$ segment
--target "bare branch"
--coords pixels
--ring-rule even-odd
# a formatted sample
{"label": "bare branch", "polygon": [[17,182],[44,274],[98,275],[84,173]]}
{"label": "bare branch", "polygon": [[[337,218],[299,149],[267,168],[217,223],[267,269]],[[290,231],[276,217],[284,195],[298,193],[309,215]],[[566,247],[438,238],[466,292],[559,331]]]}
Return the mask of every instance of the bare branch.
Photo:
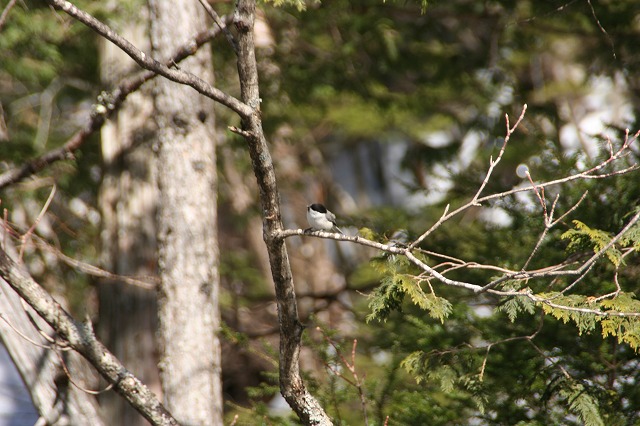
{"label": "bare branch", "polygon": [[70,346],[86,358],[115,389],[137,410],[148,420],[155,425],[178,426],[177,422],[158,400],[155,395],[118,361],[96,338],[91,328],[77,322],[39,285],[16,264],[7,254],[4,249],[0,248],[0,275]]}
{"label": "bare branch", "polygon": [[315,397],[308,391],[301,377],[299,361],[302,334],[304,329],[299,318],[291,267],[284,240],[281,236],[283,228],[280,209],[280,200],[274,167],[267,142],[263,132],[260,114],[260,98],[253,29],[255,18],[255,0],[238,0],[234,16],[238,45],[237,65],[240,82],[242,101],[252,108],[252,113],[243,116],[242,127],[248,146],[254,172],[259,188],[263,222],[263,233],[268,253],[275,290],[280,332],[279,368],[280,388],[282,395],[303,423],[317,425],[333,425],[331,420]]}
{"label": "bare branch", "polygon": [[[539,238],[529,256],[525,262],[522,268],[524,270],[526,270],[529,264],[537,253],[539,249],[546,237],[551,227],[549,224],[546,224]],[[546,219],[545,217],[545,221],[546,223]]]}
{"label": "bare branch", "polygon": [[506,275],[483,286],[480,290],[476,290],[476,293],[481,293],[494,288],[501,283],[510,280],[526,279],[553,276],[579,276],[583,274],[593,266],[597,260],[604,256],[606,252],[616,244],[630,228],[634,226],[640,219],[640,210],[619,233],[610,240],[610,242],[592,256],[578,268],[573,270],[560,270],[548,271],[544,269],[538,272],[534,271],[522,271]]}
{"label": "bare branch", "polygon": [[509,142],[511,136],[522,121],[526,112],[527,108],[527,104],[524,104],[521,114],[516,122],[513,127],[509,127],[509,115],[505,113],[506,127],[507,132],[500,150],[496,160],[490,159],[490,166],[485,177],[478,190],[474,196],[471,202],[472,205],[476,205],[479,197],[482,192],[486,186],[489,180],[496,165],[499,163],[503,156],[508,142]]}
{"label": "bare branch", "polygon": [[595,262],[601,257],[621,239],[627,231],[629,231],[640,219],[640,211],[638,211],[632,218],[624,228],[615,236],[600,250],[596,253],[579,268],[578,268],[577,272],[582,272],[588,268],[591,264]]}
{"label": "bare branch", "polygon": [[439,220],[408,247],[414,248],[443,223],[455,216],[473,207],[488,201],[504,198],[508,196],[523,192],[542,190],[549,187],[570,182],[575,180],[586,179],[602,179],[629,173],[639,169],[640,164],[634,164],[628,167],[610,172],[597,174],[599,172],[607,166],[627,155],[630,147],[633,142],[637,140],[640,135],[640,130],[631,139],[627,128],[624,142],[616,152],[612,152],[608,159],[587,170],[568,176],[554,180],[538,184],[531,187],[521,187],[498,193],[492,194],[472,200],[451,212],[443,214]]}
{"label": "bare branch", "polygon": [[50,194],[48,198],[37,217],[32,225],[22,237],[21,240],[21,246],[19,254],[19,259],[22,260],[23,255],[27,242],[31,235],[34,231],[37,226],[51,203],[56,192],[56,187],[55,183],[52,187]]}
{"label": "bare branch", "polygon": [[[579,200],[570,208],[556,220],[553,220],[553,216],[557,202],[559,198],[559,193],[556,197],[552,206],[551,212],[547,217],[546,212],[544,216],[544,221],[545,227],[536,244],[529,257],[521,269],[526,270],[529,264],[537,253],[544,240],[550,229],[562,220],[576,209],[586,197],[589,191],[585,191]],[[526,176],[529,176],[528,172]]]}
{"label": "bare branch", "polygon": [[[85,128],[75,133],[62,147],[54,149],[19,166],[0,175],[0,190],[37,173],[57,161],[74,159],[73,153],[79,149],[95,132],[99,130],[108,118],[119,109],[122,104],[130,94],[136,91],[146,82],[156,77],[157,73],[145,70],[123,80],[116,89],[109,93],[103,92],[98,98],[98,103],[94,106],[94,110]],[[219,28],[205,30],[199,33],[192,39],[179,48],[171,58],[165,62],[167,66],[178,63],[192,55],[202,46],[217,36],[221,32]],[[225,26],[232,19],[228,14],[222,19]]]}
{"label": "bare branch", "polygon": [[369,424],[368,420],[366,398],[364,387],[364,379],[361,379],[356,369],[356,359],[355,361],[357,343],[357,339],[354,338],[351,353],[351,362],[348,361],[332,339],[331,339],[317,326],[317,330],[321,332],[326,341],[332,346],[339,357],[342,363],[352,375],[353,380],[350,380],[329,364],[325,364],[329,370],[349,384],[357,389],[359,395],[363,416],[364,424],[367,425]]}
{"label": "bare branch", "polygon": [[22,332],[16,327],[2,314],[0,314],[0,319],[4,321],[16,334],[26,341],[27,341],[32,345],[42,349],[52,350],[51,344],[45,345],[35,341],[28,336]]}
{"label": "bare branch", "polygon": [[585,191],[581,197],[576,203],[557,219],[551,223],[551,226],[553,226],[561,221],[575,210],[577,209],[577,208],[582,202],[586,197],[588,195],[588,191]]}
{"label": "bare branch", "polygon": [[15,4],[17,0],[10,0],[7,4],[3,10],[1,15],[0,16],[0,30],[1,30],[11,9],[12,9]]}
{"label": "bare branch", "polygon": [[538,347],[532,340],[529,340],[529,342],[538,353],[543,357],[552,365],[557,366],[566,378],[570,380],[571,376],[567,370],[561,365],[560,366],[559,361],[553,360],[547,355],[545,354],[543,350]]}
{"label": "bare branch", "polygon": [[[525,174],[527,178],[531,184],[533,190],[540,203],[543,210],[543,215],[545,219],[545,223],[549,222],[546,204],[546,198],[544,194],[544,187],[542,187],[539,190],[531,177],[529,170],[526,170]],[[556,200],[557,202],[557,197]]]}
{"label": "bare branch", "polygon": [[8,171],[0,175],[0,189],[4,188],[9,185],[22,180],[40,171],[49,165],[60,160],[74,159],[73,154],[94,132],[101,128],[107,118],[102,114],[96,114],[91,120],[85,128],[77,132],[61,147],[50,151],[28,162],[17,168]]}
{"label": "bare branch", "polygon": [[[585,278],[591,270],[595,264],[596,263],[592,263],[587,269],[574,280],[571,284],[566,287],[559,293],[558,297],[564,294],[569,291]],[[556,297],[549,299],[551,300],[555,298]]]}
{"label": "bare branch", "polygon": [[597,297],[592,300],[593,303],[596,303],[608,298],[615,298],[621,291],[621,287],[618,280],[618,270],[616,269],[614,276],[614,282],[616,286],[616,290],[607,294]]}
{"label": "bare branch", "polygon": [[56,257],[69,266],[91,276],[98,277],[125,283],[131,285],[150,290],[156,289],[159,282],[159,278],[151,276],[129,276],[113,273],[93,265],[68,256],[50,244],[47,243],[42,239],[36,236],[36,242],[38,247],[53,253]]}
{"label": "bare branch", "polygon": [[417,239],[409,245],[410,250],[419,244],[436,229],[443,223],[447,220],[453,216],[448,214],[450,206],[450,204],[447,204],[443,213],[437,222],[433,225]]}
{"label": "bare branch", "polygon": [[594,309],[574,307],[563,305],[558,304],[554,303],[547,299],[536,296],[533,294],[524,294],[529,298],[536,303],[545,304],[549,306],[554,308],[573,312],[577,312],[599,316],[604,317],[640,317],[640,312],[629,312],[607,311],[603,311],[598,309]]}
{"label": "bare branch", "polygon": [[[582,280],[600,258],[623,237],[628,230],[640,221],[640,210],[615,237],[611,239],[608,244],[592,256],[577,269],[564,269],[571,264],[565,263],[531,271],[514,271],[502,270],[507,274],[483,286],[462,281],[449,279],[444,274],[437,271],[435,267],[431,267],[415,256],[411,247],[401,247],[396,244],[384,244],[369,240],[359,236],[350,236],[322,231],[288,230],[279,231],[275,236],[280,240],[294,235],[309,236],[331,239],[338,241],[348,241],[377,249],[389,253],[403,255],[421,270],[446,285],[467,289],[479,294],[486,292],[500,296],[525,296],[537,303],[543,303],[558,309],[596,314],[602,316],[640,316],[640,313],[604,311],[596,309],[578,308],[552,303],[553,298],[542,298],[528,291],[499,291],[494,289],[498,284],[511,280],[526,280],[538,278],[546,278],[560,276],[579,276],[565,291],[566,291]],[[475,267],[495,270],[500,268],[484,265],[474,265]],[[465,266],[471,267],[471,265],[461,264],[461,267]],[[575,209],[576,204],[570,210]],[[453,269],[459,269],[456,265]],[[604,295],[605,298],[612,295]],[[584,198],[584,194],[579,202]],[[624,255],[629,255],[629,251]]]}
{"label": "bare branch", "polygon": [[92,395],[98,395],[105,392],[110,390],[113,388],[113,384],[107,385],[104,389],[98,390],[91,390],[84,387],[74,381],[72,376],[68,368],[64,359],[58,351],[55,352],[66,375],[70,383],[78,389],[85,393]]}
{"label": "bare branch", "polygon": [[233,35],[229,30],[226,25],[226,23],[222,22],[219,16],[211,6],[206,0],[199,0],[200,3],[216,24],[224,33],[229,43],[233,49],[237,56],[238,53],[238,45]]}
{"label": "bare branch", "polygon": [[234,97],[212,86],[200,78],[185,71],[173,69],[163,64],[141,51],[127,40],[118,34],[108,26],[66,0],[46,0],[50,5],[57,9],[61,10],[82,23],[116,45],[142,67],[161,75],[172,81],[190,86],[200,93],[229,108],[245,118],[253,114],[253,108]]}
{"label": "bare branch", "polygon": [[254,133],[239,128],[235,126],[229,126],[228,129],[232,132],[237,134],[247,139],[255,138],[256,137]]}
{"label": "bare branch", "polygon": [[613,39],[602,25],[599,19],[596,14],[595,10],[592,4],[591,0],[587,0],[587,2],[590,8],[593,17],[598,27],[601,31],[606,37],[611,47],[613,59],[617,59],[617,57],[615,49],[615,45]]}

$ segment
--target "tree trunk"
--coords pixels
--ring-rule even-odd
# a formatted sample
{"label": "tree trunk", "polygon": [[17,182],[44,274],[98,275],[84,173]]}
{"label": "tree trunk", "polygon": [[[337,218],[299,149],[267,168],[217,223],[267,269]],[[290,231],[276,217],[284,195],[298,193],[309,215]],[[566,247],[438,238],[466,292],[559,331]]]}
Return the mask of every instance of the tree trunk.
{"label": "tree trunk", "polygon": [[247,140],[253,169],[259,186],[263,219],[263,233],[268,252],[275,289],[280,331],[279,377],[282,395],[304,424],[317,425],[332,425],[333,423],[317,400],[307,389],[300,374],[299,359],[302,335],[304,328],[298,317],[298,310],[290,262],[284,241],[279,235],[283,228],[280,206],[280,200],[273,163],[262,127],[260,108],[260,98],[253,32],[256,6],[255,0],[238,0],[234,16],[234,25],[237,30],[237,64],[240,83],[242,101],[252,108],[252,113],[242,115],[242,131]]}
{"label": "tree trunk", "polygon": [[[106,269],[120,275],[150,277],[147,281],[152,285],[157,267],[156,221],[155,219],[158,195],[152,146],[155,125],[152,119],[153,105],[149,86],[145,86],[129,96],[116,115],[105,124],[102,130],[102,147],[105,170],[99,200],[103,220],[102,243],[103,264]],[[97,330],[101,339],[125,365],[156,393],[160,393],[156,338],[157,324],[157,298],[155,288],[140,288],[115,279],[99,281],[100,318]],[[102,80],[108,88],[138,67],[125,53],[103,38],[100,51]],[[102,395],[102,403],[112,423],[134,426],[148,424],[126,401],[112,391]],[[150,45],[147,30],[147,8],[141,8],[139,20],[121,23],[122,34],[142,49]]]}
{"label": "tree trunk", "polygon": [[[161,344],[161,376],[165,402],[168,408],[182,424],[222,425],[222,405],[220,375],[220,346],[217,334],[220,324],[218,304],[219,279],[218,270],[216,175],[213,102],[196,93],[193,89],[164,80],[157,80],[155,88],[156,121],[158,125],[158,180],[160,192],[158,219],[159,262],[161,280],[159,296],[159,333]],[[197,31],[205,28],[204,11],[196,0],[186,0],[175,2],[152,0],[150,4],[152,16],[151,35],[154,58],[167,59],[174,50]],[[209,82],[213,79],[211,55],[209,50],[202,49],[179,66]]]}
{"label": "tree trunk", "polygon": [[[49,349],[50,342],[44,339],[41,333],[46,334],[51,340],[55,339],[55,332],[32,309],[27,307],[16,293],[4,280],[0,280],[0,310],[4,320],[0,322],[0,336],[31,396],[32,402],[41,416],[37,424],[55,425],[60,424],[94,425],[99,426],[103,425],[96,398],[71,384],[62,364],[63,359],[72,381],[86,388],[92,388],[97,381],[91,374],[91,367],[75,351],[62,351],[58,349]],[[8,242],[4,242],[6,251],[13,251]],[[17,328],[21,335],[12,328]],[[32,343],[37,342],[40,346]]]}

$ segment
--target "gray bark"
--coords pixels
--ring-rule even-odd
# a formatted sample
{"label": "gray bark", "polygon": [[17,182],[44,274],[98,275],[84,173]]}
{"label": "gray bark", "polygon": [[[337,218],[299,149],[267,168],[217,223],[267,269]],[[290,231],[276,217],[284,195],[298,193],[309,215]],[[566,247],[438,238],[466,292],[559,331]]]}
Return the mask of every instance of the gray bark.
{"label": "gray bark", "polygon": [[256,7],[255,0],[238,0],[234,21],[237,31],[238,51],[238,70],[240,81],[242,101],[253,109],[253,113],[242,117],[242,134],[246,137],[253,168],[260,191],[260,198],[263,216],[263,233],[269,255],[272,277],[274,281],[280,331],[279,373],[281,393],[304,424],[325,426],[334,424],[317,400],[307,389],[301,377],[299,361],[302,335],[304,328],[299,319],[291,266],[284,240],[278,236],[283,228],[278,191],[273,163],[262,127],[258,76],[253,31]]}
{"label": "gray bark", "polygon": [[[153,107],[149,85],[129,95],[127,100],[102,128],[101,137],[105,172],[100,192],[99,203],[102,214],[102,263],[105,269],[122,276],[138,276],[152,284],[157,269],[155,231],[155,217],[158,195],[152,149],[154,125],[152,117]],[[101,339],[125,365],[156,393],[160,393],[156,338],[157,324],[157,299],[155,289],[137,287],[116,279],[104,279],[99,282],[100,319],[97,331]],[[106,87],[111,87],[138,67],[126,54],[105,39],[101,41],[101,75]],[[101,396],[101,401],[112,422],[132,426],[148,424],[124,399],[111,391]],[[147,19],[137,19],[136,21],[122,22],[120,28],[125,37],[143,49],[150,46],[147,31]],[[141,8],[139,18],[148,16],[146,8]]]}
{"label": "gray bark", "polygon": [[155,425],[173,426],[179,424],[156,398],[154,394],[132,374],[123,365],[109,350],[96,339],[90,323],[82,324],[77,322],[61,307],[59,303],[25,272],[18,265],[4,250],[0,247],[0,275],[34,310],[43,319],[55,330],[60,342],[65,343],[78,352],[93,365],[104,378],[131,404],[148,420]]}
{"label": "gray bark", "polygon": [[[170,411],[184,424],[222,425],[222,404],[220,374],[220,343],[217,335],[220,325],[218,302],[219,283],[218,268],[216,177],[213,102],[197,94],[192,88],[165,80],[156,82],[154,96],[158,128],[157,153],[160,200],[158,216],[159,263],[161,280],[159,296],[159,334],[161,342],[161,376],[165,402]],[[175,2],[152,0],[150,4],[151,12],[151,35],[154,58],[168,58],[173,51],[206,25],[202,8],[196,0],[186,0]],[[213,79],[211,53],[202,48],[197,54],[181,63],[180,67],[210,83]]]}
{"label": "gray bark", "polygon": [[95,396],[82,391],[71,384],[62,366],[62,359],[74,382],[86,388],[91,388],[96,381],[90,373],[88,364],[75,352],[63,351],[55,347],[39,333],[41,332],[55,340],[55,333],[48,324],[41,320],[35,312],[22,302],[20,298],[4,280],[0,280],[0,311],[3,319],[0,323],[0,336],[20,375],[31,396],[33,404],[40,415],[40,419],[37,424],[57,425],[74,424],[89,424],[99,426],[103,425],[98,405]]}

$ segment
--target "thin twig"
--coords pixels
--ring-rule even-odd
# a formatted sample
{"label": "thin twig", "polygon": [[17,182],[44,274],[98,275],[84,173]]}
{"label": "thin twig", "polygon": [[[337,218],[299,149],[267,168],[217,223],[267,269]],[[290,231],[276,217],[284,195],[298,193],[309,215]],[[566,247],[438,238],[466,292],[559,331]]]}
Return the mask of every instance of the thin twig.
{"label": "thin twig", "polygon": [[553,215],[555,211],[556,206],[559,199],[559,193],[556,197],[552,205],[552,207],[548,217],[545,215],[544,219],[545,227],[536,244],[529,257],[523,266],[521,270],[526,270],[529,264],[539,249],[551,228],[553,227],[561,221],[568,215],[574,211],[585,198],[589,191],[585,191],[581,197],[576,203],[557,219],[553,221]]}
{"label": "thin twig", "polygon": [[561,221],[570,214],[577,209],[577,208],[582,202],[586,197],[589,191],[585,191],[581,197],[576,203],[557,219],[551,224],[553,226]]}
{"label": "thin twig", "polygon": [[436,229],[440,227],[440,225],[453,216],[448,214],[450,206],[448,203],[445,208],[443,213],[437,222],[435,223],[425,232],[417,239],[408,246],[409,249],[413,249],[415,247],[419,244]]}
{"label": "thin twig", "polygon": [[18,258],[20,261],[22,260],[24,251],[28,240],[32,234],[50,205],[56,192],[56,186],[55,183],[52,187],[50,194],[48,198],[40,212],[32,225],[22,237],[21,240],[21,245],[19,254]]}
{"label": "thin twig", "polygon": [[[639,169],[640,165],[634,164],[625,168],[607,173],[595,174],[605,167],[626,155],[630,146],[640,135],[640,130],[631,138],[629,138],[629,131],[627,128],[624,142],[621,147],[606,160],[587,170],[562,178],[550,181],[536,185],[537,188],[541,189],[581,179],[603,179],[632,172]],[[409,246],[411,248],[415,247],[444,222],[476,205],[481,204],[484,202],[507,197],[518,193],[530,191],[534,189],[530,187],[521,187],[506,191],[489,195],[476,199],[475,203],[471,201],[451,212],[443,216],[427,231]]]}
{"label": "thin twig", "polygon": [[610,298],[614,298],[618,296],[621,291],[621,287],[618,280],[618,271],[617,268],[614,274],[614,282],[616,286],[616,290],[610,293],[595,298],[590,302],[594,303],[597,303],[605,299]]}
{"label": "thin twig", "polygon": [[337,355],[341,359],[342,363],[353,376],[353,381],[347,378],[329,364],[325,365],[338,377],[339,377],[357,389],[360,398],[361,406],[363,412],[364,424],[369,425],[368,420],[366,404],[366,398],[363,386],[363,382],[360,378],[355,367],[356,365],[355,357],[356,355],[357,339],[354,338],[351,353],[351,363],[346,359],[333,340],[328,337],[319,326],[317,330],[321,332],[326,341],[333,347]]}
{"label": "thin twig", "polygon": [[8,211],[5,207],[3,210],[3,230],[2,243],[2,247],[5,248],[6,246],[6,241],[8,222]]}
{"label": "thin twig", "polygon": [[545,354],[533,341],[534,340],[529,340],[529,343],[533,346],[536,351],[553,365],[558,367],[563,374],[567,379],[571,379],[571,376],[565,368],[556,361],[551,360],[550,357]]}
{"label": "thin twig", "polygon": [[64,359],[58,351],[54,351],[57,356],[66,375],[70,383],[79,390],[88,394],[95,395],[99,395],[103,393],[112,389],[114,384],[108,384],[104,389],[95,391],[86,388],[80,385],[74,381],[72,377],[70,372],[67,367]]}
{"label": "thin twig", "polygon": [[[568,271],[556,271],[552,274],[548,275],[581,275],[588,269],[612,247],[621,239],[624,234],[640,220],[640,211],[638,211],[622,230],[615,236],[603,247],[577,269]],[[477,293],[481,293],[493,288],[502,282],[513,279],[532,278],[539,274],[524,271],[514,274],[505,276],[491,282],[481,288]]]}
{"label": "thin twig", "polygon": [[546,198],[544,194],[544,187],[538,189],[531,176],[529,170],[525,170],[525,174],[527,178],[531,184],[534,193],[538,199],[543,210],[544,217],[546,223],[547,215],[546,202]]}
{"label": "thin twig", "polygon": [[480,195],[488,183],[489,180],[495,167],[500,161],[505,151],[508,142],[512,133],[513,133],[524,117],[527,107],[525,103],[522,112],[513,127],[510,127],[508,114],[505,114],[507,132],[497,158],[494,160],[490,157],[490,165],[485,177],[473,198],[466,204],[462,207],[447,215],[449,209],[449,205],[446,206],[445,211],[438,221],[409,245],[409,249],[412,249],[418,245],[445,221],[462,211],[467,209],[473,206],[477,206],[481,204]]}
{"label": "thin twig", "polygon": [[595,263],[592,263],[590,267],[588,268],[569,285],[562,290],[558,295],[551,298],[548,300],[553,300],[553,299],[562,295],[563,295],[569,291],[585,278],[589,273],[591,270],[595,265]]}
{"label": "thin twig", "polygon": [[480,195],[486,186],[489,180],[496,165],[499,163],[503,156],[511,136],[515,131],[524,118],[527,108],[527,104],[524,104],[520,115],[513,127],[510,127],[508,114],[505,114],[506,128],[507,132],[500,150],[496,159],[497,160],[490,159],[490,166],[483,181],[480,186],[478,190],[474,196],[471,202],[472,205],[477,205],[477,201]]}
{"label": "thin twig", "polygon": [[481,368],[479,375],[479,381],[482,382],[483,380],[485,370],[489,354],[490,350],[491,350],[492,344],[488,344],[486,348],[486,353],[482,363]]}
{"label": "thin twig", "polygon": [[140,277],[117,274],[111,272],[100,268],[88,263],[78,260],[67,255],[41,238],[35,235],[37,244],[39,248],[46,250],[52,253],[67,265],[84,273],[92,276],[121,282],[138,287],[150,290],[156,289],[160,278],[151,276]]}
{"label": "thin twig", "polygon": [[7,4],[3,10],[2,14],[0,16],[0,30],[1,30],[11,9],[12,9],[15,4],[17,0],[10,0]]}
{"label": "thin twig", "polygon": [[52,349],[52,345],[47,345],[36,342],[16,328],[11,322],[0,313],[0,319],[1,319],[19,336],[34,346],[42,349],[46,349],[48,350]]}
{"label": "thin twig", "polygon": [[199,0],[200,4],[204,7],[205,10],[210,16],[218,27],[222,30],[231,46],[236,54],[237,55],[239,49],[238,44],[233,35],[217,13],[206,0]]}
{"label": "thin twig", "polygon": [[254,138],[255,136],[254,134],[250,132],[235,126],[229,126],[228,129],[232,132],[242,136],[248,139]]}
{"label": "thin twig", "polygon": [[612,38],[605,29],[600,22],[600,21],[597,16],[593,6],[591,2],[591,0],[587,0],[587,2],[598,27],[601,31],[607,38],[607,39],[611,46],[613,58],[617,59],[614,42]]}

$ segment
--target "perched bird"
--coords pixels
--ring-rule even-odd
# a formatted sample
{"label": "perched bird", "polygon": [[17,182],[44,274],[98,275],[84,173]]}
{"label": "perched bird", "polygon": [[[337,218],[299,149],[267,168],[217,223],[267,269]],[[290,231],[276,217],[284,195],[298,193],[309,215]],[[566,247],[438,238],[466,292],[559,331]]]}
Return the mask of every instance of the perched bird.
{"label": "perched bird", "polygon": [[394,247],[406,248],[408,246],[409,236],[407,229],[398,229],[392,234],[389,240],[389,244]]}
{"label": "perched bird", "polygon": [[313,230],[317,230],[343,233],[337,226],[335,221],[336,217],[333,213],[326,209],[324,205],[319,203],[315,203],[307,206],[307,219],[309,224]]}

